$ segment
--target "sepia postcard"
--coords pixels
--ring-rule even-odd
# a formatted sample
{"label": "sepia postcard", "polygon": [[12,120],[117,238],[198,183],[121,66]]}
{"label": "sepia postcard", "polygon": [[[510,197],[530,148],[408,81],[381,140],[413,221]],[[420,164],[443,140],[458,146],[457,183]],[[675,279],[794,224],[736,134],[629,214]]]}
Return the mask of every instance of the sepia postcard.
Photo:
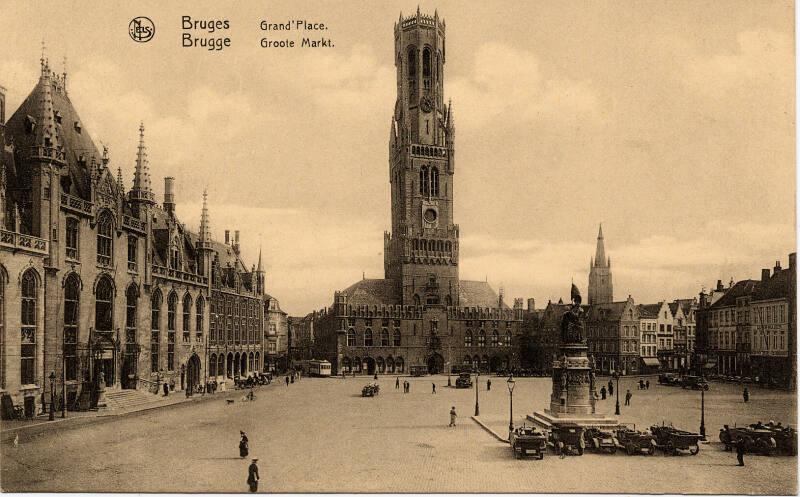
{"label": "sepia postcard", "polygon": [[797,495],[796,5],[788,0],[413,1],[299,0],[101,1],[3,0],[0,10],[0,491],[10,493],[359,493],[694,494]]}

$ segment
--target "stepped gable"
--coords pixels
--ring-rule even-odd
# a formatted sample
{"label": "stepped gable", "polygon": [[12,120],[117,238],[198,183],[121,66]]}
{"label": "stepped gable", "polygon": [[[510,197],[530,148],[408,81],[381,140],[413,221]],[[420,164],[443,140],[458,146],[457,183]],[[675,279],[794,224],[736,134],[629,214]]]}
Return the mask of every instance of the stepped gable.
{"label": "stepped gable", "polygon": [[35,144],[36,134],[28,131],[31,122],[36,124],[45,122],[45,116],[41,116],[38,103],[49,85],[54,113],[57,119],[56,125],[59,142],[63,147],[70,181],[69,194],[79,197],[85,200],[90,200],[90,183],[91,175],[90,166],[93,158],[100,164],[102,156],[64,90],[54,74],[49,77],[42,77],[34,88],[6,124],[7,141],[13,143],[18,158],[17,163],[22,163],[19,159]]}

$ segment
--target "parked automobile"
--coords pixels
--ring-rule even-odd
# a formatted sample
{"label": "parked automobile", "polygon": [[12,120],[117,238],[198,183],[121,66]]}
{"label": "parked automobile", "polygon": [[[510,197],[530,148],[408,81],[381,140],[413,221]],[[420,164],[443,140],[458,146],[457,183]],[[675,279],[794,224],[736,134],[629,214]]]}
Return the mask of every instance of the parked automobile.
{"label": "parked automobile", "polygon": [[472,376],[470,373],[461,373],[455,382],[456,388],[472,388],[473,385]]}
{"label": "parked automobile", "polygon": [[377,383],[373,384],[367,385],[362,388],[362,397],[372,397],[379,394],[380,387]]}
{"label": "parked automobile", "polygon": [[795,429],[779,425],[772,422],[765,424],[758,422],[745,427],[741,427],[725,425],[720,431],[719,438],[727,450],[732,449],[737,441],[744,443],[746,451],[765,455],[771,455],[777,453],[791,455],[797,455],[797,433]]}
{"label": "parked automobile", "polygon": [[619,444],[614,432],[604,431],[597,428],[587,428],[584,432],[584,439],[586,443],[586,447],[596,452],[607,452],[611,454],[615,454]]}
{"label": "parked automobile", "polygon": [[680,379],[678,375],[674,373],[661,373],[658,379],[658,383],[663,385],[674,386],[679,385]]}
{"label": "parked automobile", "polygon": [[689,388],[693,390],[703,390],[707,391],[709,389],[709,385],[702,377],[694,376],[687,375],[680,378],[680,384],[684,389]]}
{"label": "parked automobile", "polygon": [[549,442],[553,447],[556,454],[561,455],[583,455],[585,447],[585,442],[583,434],[584,429],[580,425],[573,423],[566,423],[554,426],[550,432]]}
{"label": "parked automobile", "polygon": [[535,427],[528,427],[523,425],[510,432],[509,437],[510,445],[515,458],[520,458],[532,456],[540,460],[543,459],[547,446],[547,439],[543,432],[537,431]]}
{"label": "parked automobile", "polygon": [[630,455],[642,454],[653,455],[657,444],[655,438],[650,432],[644,431],[638,431],[628,428],[621,428],[616,431],[617,439],[620,445],[625,448],[627,454]]}
{"label": "parked automobile", "polygon": [[665,453],[672,455],[677,455],[683,451],[687,451],[692,455],[699,453],[699,441],[702,437],[698,434],[677,429],[671,426],[661,426],[653,425],[650,429],[656,440],[656,447],[665,451]]}

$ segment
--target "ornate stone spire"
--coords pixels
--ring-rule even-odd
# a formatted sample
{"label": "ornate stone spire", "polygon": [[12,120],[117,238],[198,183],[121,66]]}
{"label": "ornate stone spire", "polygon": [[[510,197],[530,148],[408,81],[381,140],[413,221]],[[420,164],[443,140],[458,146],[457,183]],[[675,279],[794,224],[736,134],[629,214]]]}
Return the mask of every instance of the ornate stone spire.
{"label": "ornate stone spire", "polygon": [[262,272],[262,250],[260,246],[259,249],[258,263],[256,271],[258,272]]}
{"label": "ornate stone spire", "polygon": [[149,165],[146,148],[144,140],[144,125],[140,122],[139,133],[139,142],[135,167],[133,185],[132,189],[129,193],[129,198],[133,201],[135,200],[154,204],[154,195],[152,191],[149,170]]}
{"label": "ornate stone spire", "polygon": [[[208,209],[207,204],[207,190],[204,190],[203,195],[203,200],[200,224],[199,234],[201,245],[206,246],[210,246],[211,240],[209,217]],[[259,264],[260,266],[260,259]]]}
{"label": "ornate stone spire", "polygon": [[117,182],[118,189],[120,194],[124,194],[124,186],[121,169],[122,168],[118,167]]}
{"label": "ornate stone spire", "polygon": [[604,244],[604,240],[602,230],[602,223],[599,228],[599,231],[597,239],[596,253],[594,261],[597,266],[602,267],[607,266],[607,260],[605,255]]}
{"label": "ornate stone spire", "polygon": [[56,115],[53,102],[52,76],[47,58],[45,56],[45,45],[42,41],[42,55],[40,59],[41,69],[37,90],[34,130],[35,137],[33,155],[63,162],[63,153],[58,134]]}

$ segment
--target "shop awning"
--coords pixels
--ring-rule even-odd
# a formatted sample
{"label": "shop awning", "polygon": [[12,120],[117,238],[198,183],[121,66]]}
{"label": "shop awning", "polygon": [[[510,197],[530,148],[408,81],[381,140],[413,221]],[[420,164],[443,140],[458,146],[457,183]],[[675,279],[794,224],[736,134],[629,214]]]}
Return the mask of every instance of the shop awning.
{"label": "shop awning", "polygon": [[646,357],[642,358],[643,361],[646,366],[652,366],[656,367],[660,366],[660,361],[656,358],[649,357]]}

